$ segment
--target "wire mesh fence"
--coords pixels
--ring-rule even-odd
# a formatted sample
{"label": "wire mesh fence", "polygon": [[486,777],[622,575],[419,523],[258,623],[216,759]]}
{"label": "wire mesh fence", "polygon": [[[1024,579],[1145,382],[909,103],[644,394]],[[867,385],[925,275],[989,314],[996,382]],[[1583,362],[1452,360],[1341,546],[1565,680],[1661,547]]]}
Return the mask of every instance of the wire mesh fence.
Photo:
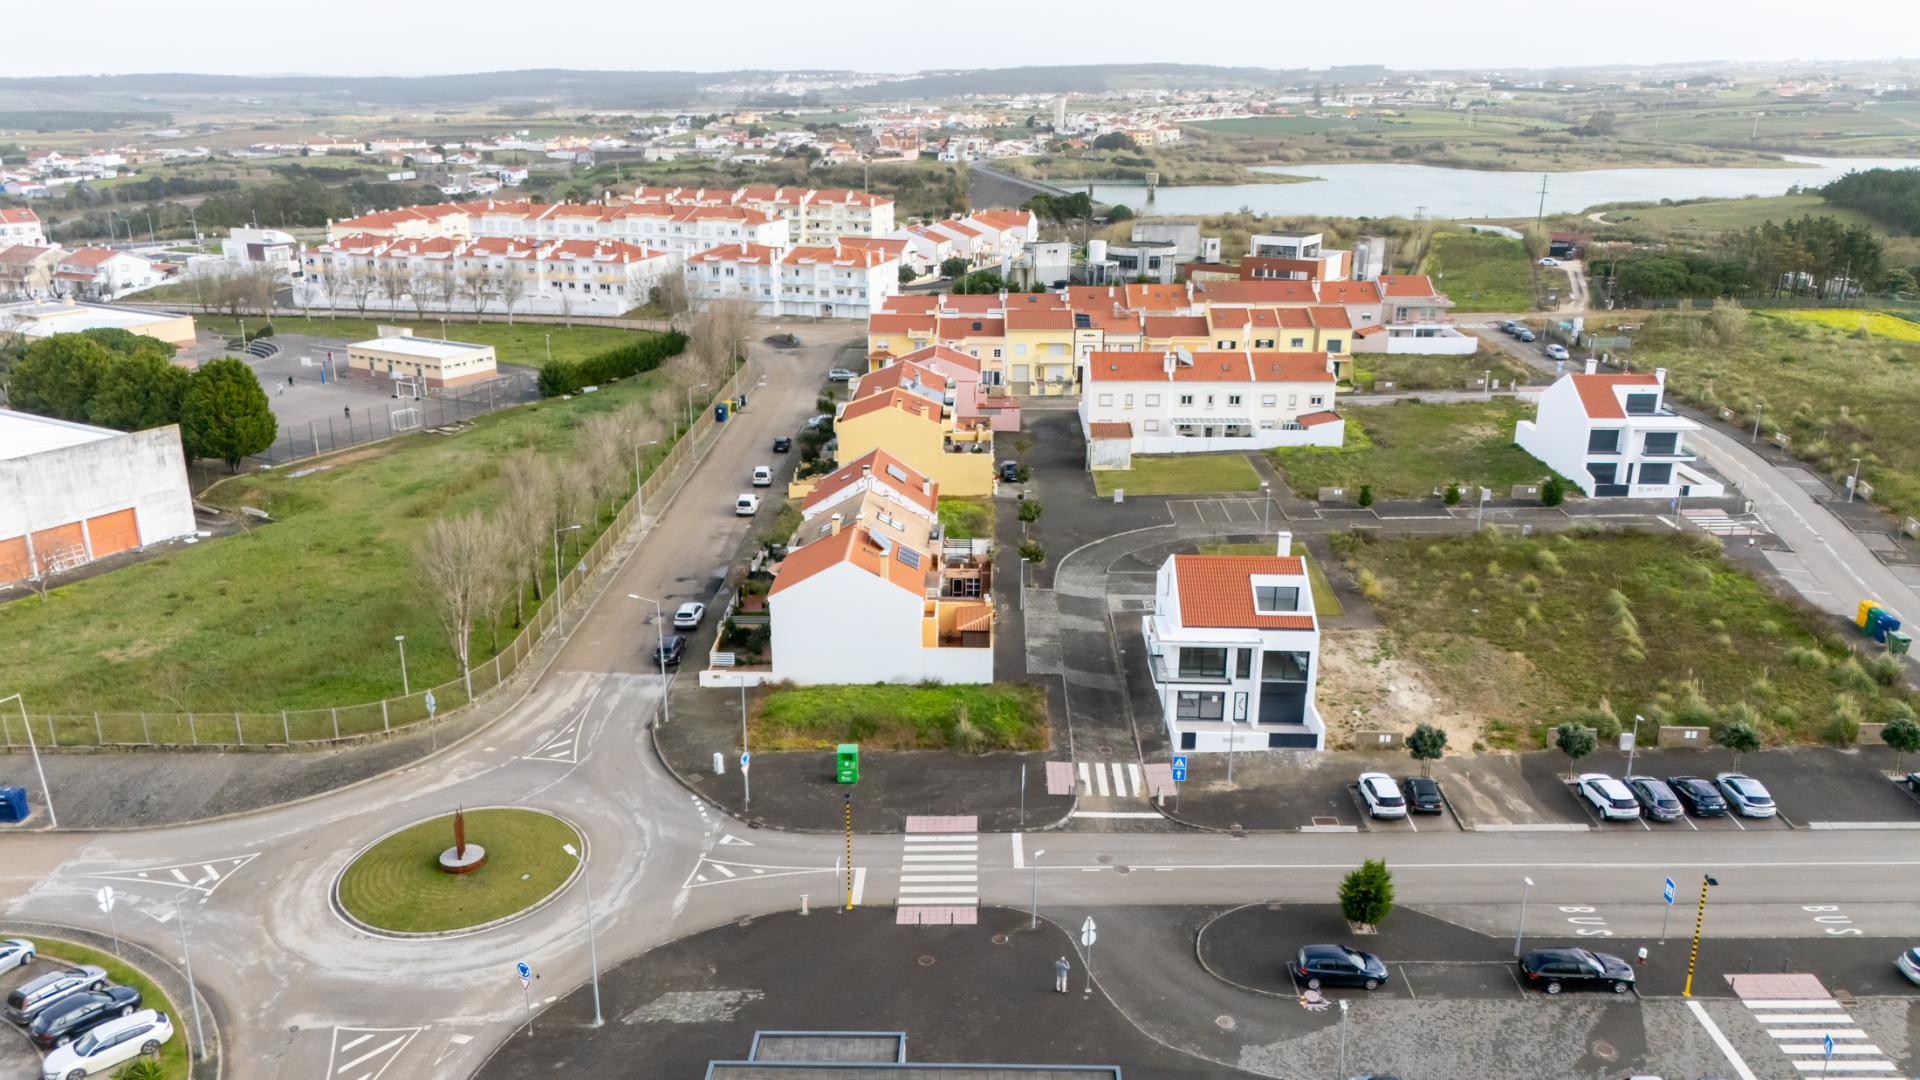
{"label": "wire mesh fence", "polygon": [[[418,728],[479,700],[508,681],[522,668],[556,620],[559,607],[573,599],[611,555],[623,537],[718,424],[707,409],[675,443],[609,525],[565,573],[521,629],[496,655],[475,662],[463,677],[419,692],[372,702],[276,712],[212,711],[99,712],[82,715],[0,713],[0,734],[7,748],[118,747],[206,747],[219,749],[266,746],[322,745]],[[759,378],[758,364],[749,363],[720,388],[715,400],[735,397]]]}

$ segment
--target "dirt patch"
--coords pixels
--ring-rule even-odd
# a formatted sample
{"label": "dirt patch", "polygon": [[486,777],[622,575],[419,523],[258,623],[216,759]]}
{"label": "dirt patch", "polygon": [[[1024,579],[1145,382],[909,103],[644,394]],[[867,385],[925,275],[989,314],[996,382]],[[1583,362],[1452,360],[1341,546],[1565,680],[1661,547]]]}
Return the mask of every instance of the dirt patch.
{"label": "dirt patch", "polygon": [[1563,704],[1556,695],[1552,701],[1542,699],[1553,692],[1529,659],[1471,636],[1441,633],[1400,636],[1387,629],[1323,630],[1317,696],[1319,710],[1329,725],[1330,745],[1350,746],[1350,736],[1357,730],[1411,732],[1418,723],[1429,723],[1447,732],[1449,755],[1499,740],[1510,728],[1515,710]]}
{"label": "dirt patch", "polygon": [[150,642],[142,639],[126,646],[104,650],[98,654],[111,663],[122,663],[158,652],[167,643],[159,642]]}

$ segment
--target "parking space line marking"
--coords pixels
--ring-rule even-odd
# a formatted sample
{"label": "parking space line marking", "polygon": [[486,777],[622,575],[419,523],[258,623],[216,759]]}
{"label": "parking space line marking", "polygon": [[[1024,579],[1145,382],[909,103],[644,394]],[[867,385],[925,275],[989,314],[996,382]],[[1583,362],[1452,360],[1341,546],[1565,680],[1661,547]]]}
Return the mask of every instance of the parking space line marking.
{"label": "parking space line marking", "polygon": [[1404,981],[1408,984],[1410,998],[1417,998],[1413,985],[1404,965],[1403,964],[1400,968]]}
{"label": "parking space line marking", "polygon": [[339,1047],[343,1051],[351,1050],[362,1043],[368,1041],[374,1037],[372,1033],[368,1033],[350,1041]]}
{"label": "parking space line marking", "polygon": [[1024,869],[1023,848],[1023,833],[1011,833],[1012,869]]}
{"label": "parking space line marking", "polygon": [[1758,1080],[1723,1033],[1708,1015],[1700,1002],[1696,1000],[1688,1000],[1687,1005],[1708,1035],[1742,1080]]}
{"label": "parking space line marking", "polygon": [[[861,866],[854,868],[855,876],[853,890],[849,900],[849,906],[859,906],[863,898],[867,872],[867,867]],[[1744,1078],[1744,1080],[1751,1080],[1751,1078]]]}

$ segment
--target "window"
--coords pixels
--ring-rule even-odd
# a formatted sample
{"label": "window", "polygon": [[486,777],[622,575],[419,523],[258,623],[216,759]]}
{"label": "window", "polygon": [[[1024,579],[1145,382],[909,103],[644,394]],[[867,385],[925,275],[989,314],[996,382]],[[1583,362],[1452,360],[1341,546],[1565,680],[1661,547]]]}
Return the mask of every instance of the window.
{"label": "window", "polygon": [[1270,420],[1261,420],[1259,423],[1259,427],[1264,430],[1270,430],[1274,428],[1274,421]]}
{"label": "window", "polygon": [[1298,610],[1298,587],[1264,586],[1255,586],[1255,608],[1258,613],[1294,612]]}
{"label": "window", "polygon": [[1098,396],[1098,405],[1109,407],[1113,405],[1114,397],[1112,394],[1102,394]]}
{"label": "window", "polygon": [[1148,394],[1144,396],[1144,404],[1148,407],[1156,407],[1160,405],[1160,396],[1157,394]]}
{"label": "window", "polygon": [[1322,406],[1324,399],[1322,395],[1312,395],[1309,399],[1309,405],[1315,407]]}
{"label": "window", "polygon": [[1670,456],[1677,452],[1678,432],[1657,432],[1646,434],[1643,452],[1648,455],[1663,455]]}
{"label": "window", "polygon": [[1341,351],[1343,343],[1341,339],[1327,339],[1327,352],[1332,353],[1337,353]]}
{"label": "window", "polygon": [[1673,466],[1669,463],[1643,463],[1639,469],[1639,477],[1637,483],[1647,485],[1664,485],[1672,482],[1672,472]]}
{"label": "window", "polygon": [[1657,410],[1658,394],[1644,394],[1630,393],[1626,395],[1625,410],[1628,415],[1653,415]]}
{"label": "window", "polygon": [[1588,453],[1603,453],[1610,454],[1619,452],[1619,441],[1620,431],[1616,429],[1592,429],[1589,434]]}
{"label": "window", "polygon": [[1262,655],[1262,681],[1305,681],[1310,660],[1309,653],[1290,651],[1267,651]]}
{"label": "window", "polygon": [[1216,341],[1216,348],[1223,351],[1235,349],[1234,341],[1223,339]]}
{"label": "window", "polygon": [[1266,350],[1271,350],[1274,345],[1274,339],[1256,339],[1253,346],[1257,349]]}
{"label": "window", "polygon": [[1293,408],[1297,407],[1298,399],[1298,394],[1289,394],[1288,407]]}
{"label": "window", "polygon": [[1144,423],[1144,430],[1151,432],[1158,431],[1158,419],[1147,419]]}
{"label": "window", "polygon": [[1297,350],[1303,349],[1305,339],[1301,337],[1293,337],[1290,344],[1292,349]]}
{"label": "window", "polygon": [[1220,720],[1224,714],[1224,692],[1204,692],[1182,691],[1177,694],[1177,717],[1181,719],[1204,720]]}
{"label": "window", "polygon": [[1027,346],[1024,344],[1015,344],[1013,347],[1013,351],[1014,355],[1023,356],[1027,354]]}
{"label": "window", "polygon": [[1231,406],[1237,406],[1241,404],[1242,400],[1241,395],[1230,395],[1228,398],[1228,404]]}
{"label": "window", "polygon": [[1271,408],[1276,406],[1276,395],[1269,394],[1261,396],[1261,406],[1267,408]]}
{"label": "window", "polygon": [[1208,394],[1206,397],[1206,405],[1210,408],[1214,405],[1215,399],[1213,394]]}
{"label": "window", "polygon": [[1237,649],[1236,677],[1242,679],[1251,678],[1251,672],[1254,650],[1249,648]]}
{"label": "window", "polygon": [[1189,406],[1193,404],[1194,400],[1194,396],[1190,394],[1185,395],[1180,395],[1179,403],[1184,406]]}
{"label": "window", "polygon": [[1611,463],[1588,463],[1586,469],[1597,484],[1602,485],[1614,485],[1617,466]]}
{"label": "window", "polygon": [[1180,647],[1178,673],[1183,678],[1225,678],[1228,652],[1226,648]]}
{"label": "window", "polygon": [[994,359],[1002,359],[1002,349],[998,348],[993,348],[991,354]]}

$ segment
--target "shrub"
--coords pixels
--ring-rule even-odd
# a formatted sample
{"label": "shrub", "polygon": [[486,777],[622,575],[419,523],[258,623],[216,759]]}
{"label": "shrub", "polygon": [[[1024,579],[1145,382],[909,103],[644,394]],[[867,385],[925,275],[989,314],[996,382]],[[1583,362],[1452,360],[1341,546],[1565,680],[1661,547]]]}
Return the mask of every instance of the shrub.
{"label": "shrub", "polygon": [[1824,735],[1829,741],[1841,746],[1851,743],[1857,738],[1861,715],[1858,705],[1851,695],[1842,693],[1835,696]]}
{"label": "shrub", "polygon": [[1848,656],[1831,670],[1829,677],[1832,682],[1845,690],[1858,691],[1872,691],[1874,684],[1874,680],[1856,657]]}
{"label": "shrub", "polygon": [[1393,899],[1392,879],[1382,860],[1365,860],[1361,867],[1348,874],[1339,888],[1339,898],[1343,915],[1349,922],[1376,926],[1391,912]]}
{"label": "shrub", "polygon": [[575,365],[565,361],[556,360],[547,362],[540,367],[537,380],[537,387],[542,397],[555,397],[577,393],[583,383],[578,369]]}
{"label": "shrub", "polygon": [[1904,664],[1891,654],[1882,654],[1872,659],[1866,666],[1867,671],[1874,681],[1882,685],[1894,686],[1904,672]]}
{"label": "shrub", "polygon": [[1796,667],[1811,671],[1824,670],[1829,666],[1829,662],[1824,654],[1816,649],[1796,646],[1787,650],[1786,655],[1787,660]]}
{"label": "shrub", "polygon": [[1563,574],[1564,570],[1557,557],[1551,550],[1542,549],[1534,553],[1534,563],[1536,568],[1544,573]]}
{"label": "shrub", "polygon": [[1541,501],[1544,506],[1557,506],[1563,504],[1565,497],[1565,484],[1558,476],[1548,477],[1541,489]]}
{"label": "shrub", "polygon": [[1734,771],[1738,771],[1740,755],[1757,751],[1760,746],[1760,739],[1757,731],[1750,725],[1742,723],[1729,723],[1714,734],[1714,741],[1734,753]]}
{"label": "shrub", "polygon": [[1896,772],[1903,772],[1904,755],[1920,750],[1920,727],[1911,716],[1901,716],[1889,720],[1882,730],[1881,735],[1884,742],[1896,752]]}
{"label": "shrub", "polygon": [[1461,490],[1457,484],[1451,484],[1444,490],[1443,500],[1445,505],[1452,506],[1458,504],[1462,498]]}
{"label": "shrub", "polygon": [[1035,540],[1023,540],[1019,547],[1019,554],[1021,558],[1029,562],[1037,564],[1044,562],[1046,555],[1045,547]]}
{"label": "shrub", "polygon": [[1030,499],[1020,500],[1018,507],[1018,516],[1020,521],[1030,523],[1038,520],[1044,510],[1037,500]]}
{"label": "shrub", "polygon": [[1522,590],[1528,592],[1538,592],[1541,588],[1541,583],[1538,577],[1532,574],[1526,574],[1518,581],[1518,587]]}
{"label": "shrub", "polygon": [[1362,484],[1359,489],[1357,502],[1360,507],[1369,507],[1373,504],[1374,500],[1370,485],[1366,484]]}

